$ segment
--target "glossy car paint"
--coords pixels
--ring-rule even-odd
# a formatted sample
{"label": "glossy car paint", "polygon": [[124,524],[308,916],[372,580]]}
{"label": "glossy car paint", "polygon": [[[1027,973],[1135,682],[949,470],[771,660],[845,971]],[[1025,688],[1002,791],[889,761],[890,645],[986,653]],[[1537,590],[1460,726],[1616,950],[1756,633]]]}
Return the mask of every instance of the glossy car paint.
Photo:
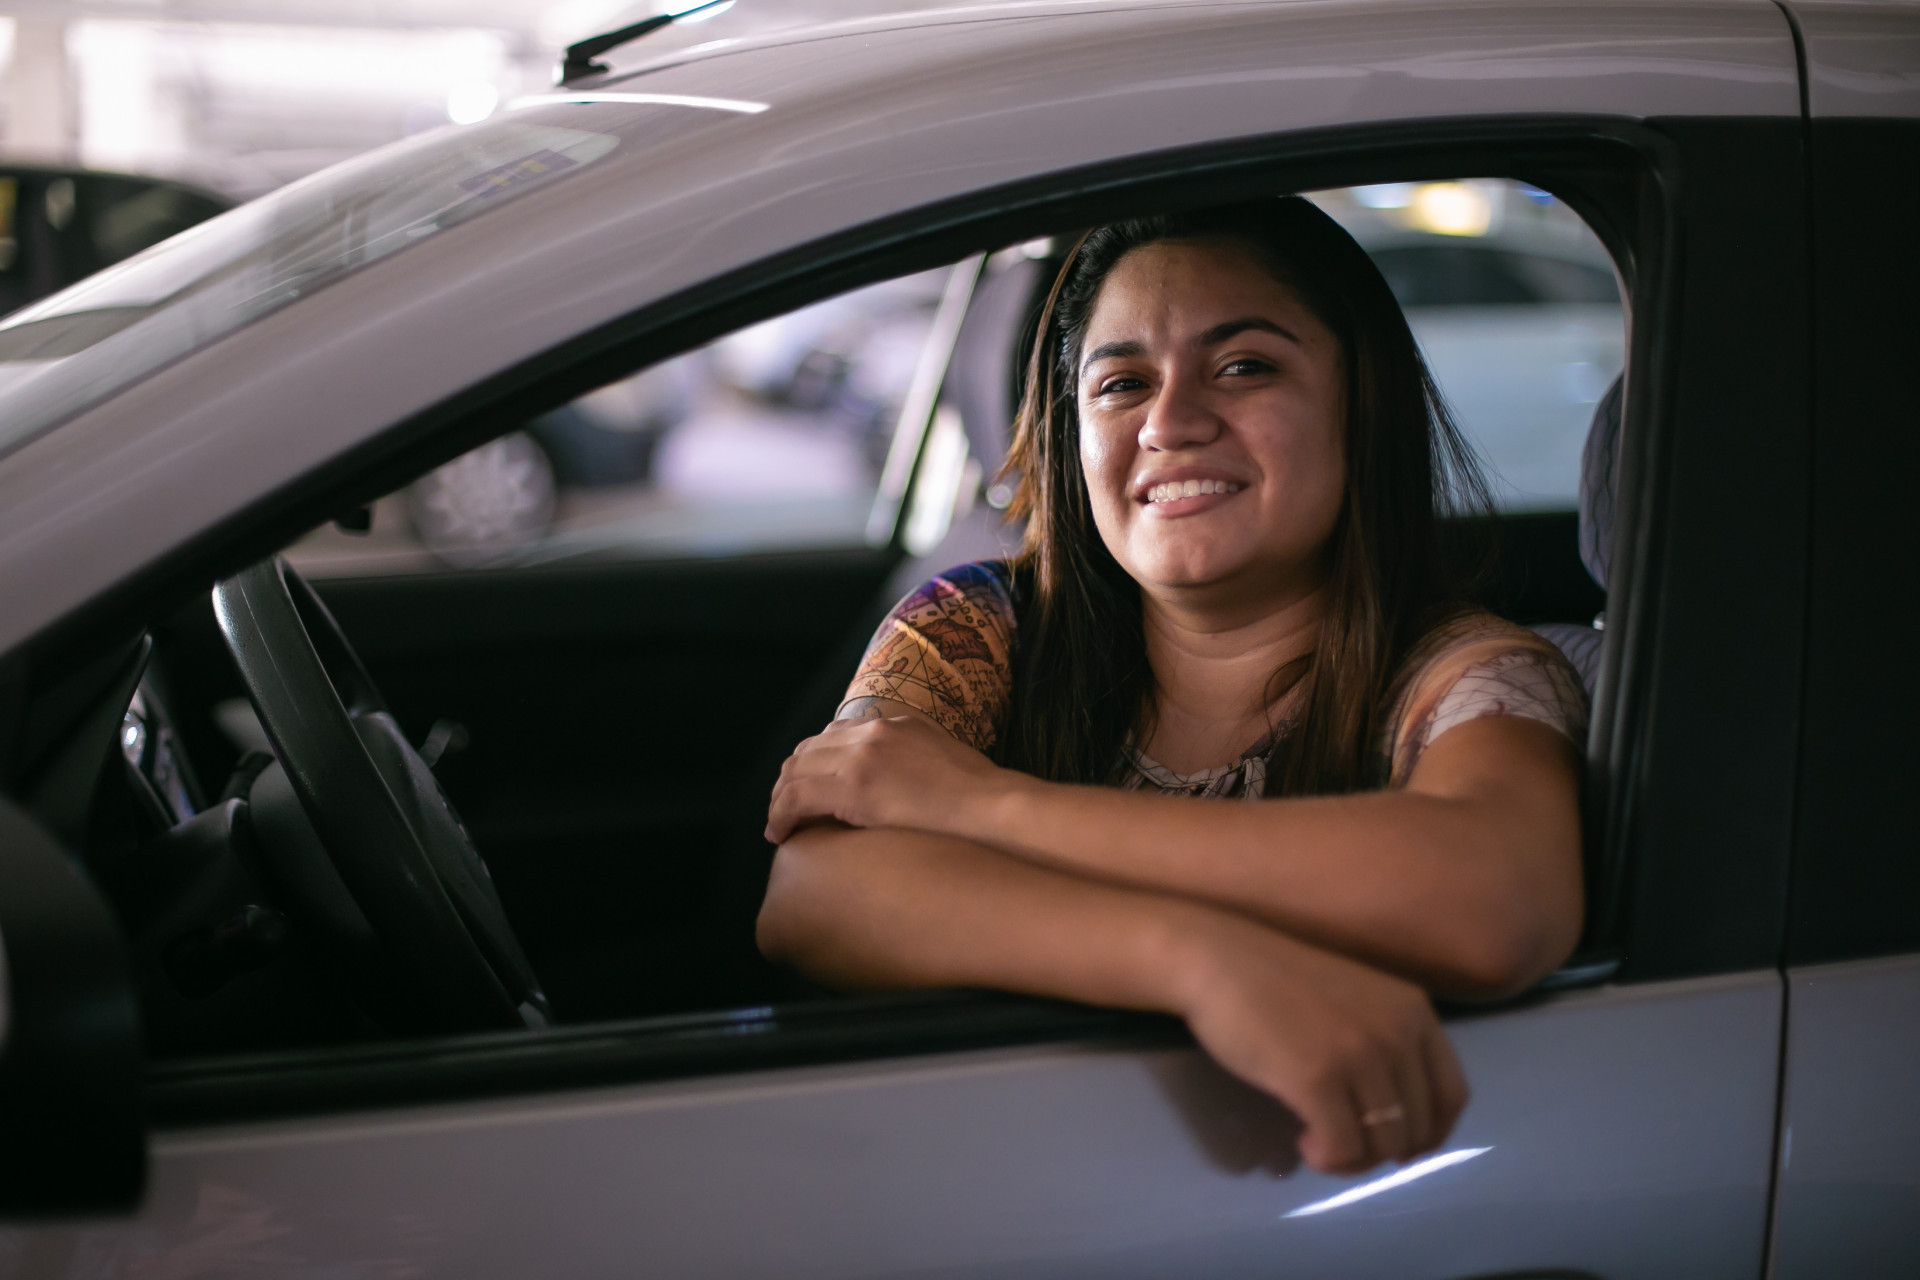
{"label": "glossy car paint", "polygon": [[1569,993],[1544,1007],[1455,1022],[1449,1031],[1480,1097],[1498,1101],[1470,1107],[1430,1172],[1381,1188],[1391,1169],[1342,1180],[1290,1169],[1291,1119],[1193,1050],[1100,1048],[1007,1050],[163,1135],[156,1140],[148,1203],[133,1223],[0,1233],[0,1272],[26,1280],[144,1275],[582,1277],[1096,1276],[1454,1277],[1548,1269],[1571,1261],[1607,1277],[1754,1278],[1760,1272],[1781,979],[1768,972]]}
{"label": "glossy car paint", "polygon": [[1791,974],[1774,1268],[1776,1280],[1809,1280],[1817,1276],[1920,1276],[1920,1114],[1920,956],[1803,967]]}
{"label": "glossy car paint", "polygon": [[1809,106],[1814,117],[1911,117],[1920,114],[1920,7],[1886,0],[1789,0],[1786,6],[1798,25],[1806,48]]}
{"label": "glossy car paint", "polygon": [[[816,35],[768,37],[621,79],[609,89],[766,101],[770,109],[700,130],[696,145],[629,146],[590,170],[397,253],[186,358],[3,458],[0,476],[0,654],[142,568],[407,417],[572,338],[727,272],[861,224],[979,190],[1074,167],[1226,139],[1365,123],[1514,114],[1795,116],[1799,108],[1793,38],[1780,9],[1764,0],[1581,3],[1574,0],[1305,0],[1301,3],[998,5],[845,25]],[[581,128],[687,107],[594,103],[530,107],[532,117]]]}

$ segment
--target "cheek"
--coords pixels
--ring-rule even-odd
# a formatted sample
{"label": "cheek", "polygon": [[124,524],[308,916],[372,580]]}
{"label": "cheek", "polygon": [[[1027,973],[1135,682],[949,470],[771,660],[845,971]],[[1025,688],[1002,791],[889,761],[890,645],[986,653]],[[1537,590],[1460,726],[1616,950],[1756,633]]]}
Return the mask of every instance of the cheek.
{"label": "cheek", "polygon": [[1091,498],[1097,510],[1125,501],[1125,490],[1132,463],[1130,444],[1132,437],[1096,420],[1091,421],[1083,414],[1079,433],[1081,462]]}

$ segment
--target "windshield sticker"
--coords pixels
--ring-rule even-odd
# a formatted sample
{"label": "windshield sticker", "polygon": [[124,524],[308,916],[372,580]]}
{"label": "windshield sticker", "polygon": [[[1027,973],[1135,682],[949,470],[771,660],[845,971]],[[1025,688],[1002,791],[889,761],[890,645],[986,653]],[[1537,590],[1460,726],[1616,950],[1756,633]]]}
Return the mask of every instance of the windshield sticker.
{"label": "windshield sticker", "polygon": [[481,197],[491,196],[506,190],[542,180],[550,175],[575,166],[576,162],[571,158],[548,149],[542,149],[521,159],[460,181],[458,186]]}

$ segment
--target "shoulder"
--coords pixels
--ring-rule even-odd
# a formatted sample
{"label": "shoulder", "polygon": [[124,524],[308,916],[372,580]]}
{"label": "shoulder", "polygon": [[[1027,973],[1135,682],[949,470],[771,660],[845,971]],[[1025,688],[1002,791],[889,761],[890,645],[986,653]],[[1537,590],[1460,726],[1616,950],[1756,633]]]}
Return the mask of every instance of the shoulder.
{"label": "shoulder", "polygon": [[1553,726],[1578,745],[1584,743],[1587,715],[1586,697],[1578,675],[1553,643],[1528,629],[1484,611],[1471,610],[1447,619],[1424,636],[1407,658],[1398,680],[1389,725],[1392,782],[1403,783],[1423,750],[1450,728],[1485,715],[1512,715]]}
{"label": "shoulder", "polygon": [[1012,575],[1003,561],[981,561],[954,567],[925,581],[901,600],[888,614],[874,640],[879,645],[890,633],[911,633],[920,643],[933,647],[949,662],[965,660],[1005,661],[1017,621]]}
{"label": "shoulder", "polygon": [[923,582],[892,608],[874,635],[841,708],[863,699],[901,703],[929,716],[960,739],[984,751],[995,741],[1011,687],[1011,650],[1015,625],[1014,578],[1004,561],[981,561],[952,568]]}
{"label": "shoulder", "polygon": [[1014,580],[1010,567],[1003,560],[984,560],[956,566],[926,580],[900,601],[890,613],[889,620],[973,612],[1011,628],[1015,614]]}
{"label": "shoulder", "polygon": [[1487,657],[1506,654],[1536,657],[1543,661],[1566,661],[1554,644],[1534,631],[1480,609],[1469,609],[1452,616],[1432,628],[1411,650],[1404,668],[1405,676],[1419,682],[1447,669],[1473,664]]}

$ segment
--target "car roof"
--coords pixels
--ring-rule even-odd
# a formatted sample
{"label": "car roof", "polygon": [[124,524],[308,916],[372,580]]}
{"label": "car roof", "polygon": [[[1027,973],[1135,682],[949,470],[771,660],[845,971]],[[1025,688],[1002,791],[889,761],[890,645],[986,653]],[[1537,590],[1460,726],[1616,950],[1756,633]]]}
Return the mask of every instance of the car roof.
{"label": "car roof", "polygon": [[[864,225],[1064,170],[1298,130],[1475,116],[1580,116],[1621,120],[1674,115],[1797,116],[1800,100],[1792,34],[1778,8],[1762,0],[1046,0],[885,16],[750,37],[720,49],[692,50],[519,106],[512,119],[617,137],[618,148],[597,163],[348,274],[205,345],[0,456],[0,654],[106,590],[241,516],[266,521],[270,498],[415,416],[633,313]],[[273,210],[345,180],[330,170],[206,225]],[[453,131],[395,144],[399,157],[459,143]]]}

